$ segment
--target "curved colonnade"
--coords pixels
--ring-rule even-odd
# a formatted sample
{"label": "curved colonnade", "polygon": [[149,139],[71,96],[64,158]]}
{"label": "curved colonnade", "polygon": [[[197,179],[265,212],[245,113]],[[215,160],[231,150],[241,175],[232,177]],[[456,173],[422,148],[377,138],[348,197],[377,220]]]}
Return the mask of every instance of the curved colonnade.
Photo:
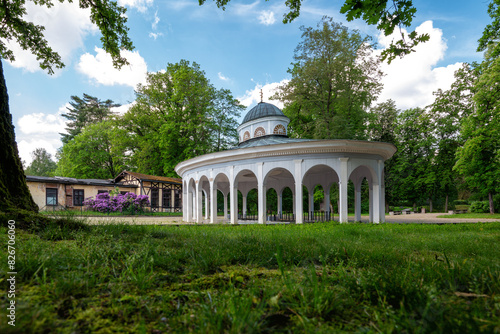
{"label": "curved colonnade", "polygon": [[[281,212],[283,190],[287,187],[291,189],[294,200],[293,208],[296,223],[304,223],[303,206],[303,185],[309,190],[309,203],[312,203],[315,185],[321,185],[325,193],[325,202],[329,204],[330,188],[335,183],[339,184],[339,202],[340,222],[348,222],[348,180],[353,181],[355,188],[355,221],[361,221],[361,183],[366,177],[369,187],[369,206],[370,222],[376,223],[385,222],[385,210],[384,161],[392,156],[397,149],[390,143],[344,140],[323,140],[291,141],[287,143],[245,147],[204,155],[182,162],[176,166],[176,172],[183,178],[183,220],[187,222],[201,222],[205,219],[209,219],[211,224],[217,222],[217,190],[223,194],[225,201],[224,219],[227,219],[227,198],[230,197],[229,219],[232,224],[238,224],[238,190],[243,196],[242,216],[246,216],[246,196],[251,189],[258,189],[258,223],[266,223],[266,192],[272,188],[276,190],[278,197],[277,211]],[[205,216],[203,216],[203,195],[205,195]],[[327,204],[325,211],[331,210]]]}

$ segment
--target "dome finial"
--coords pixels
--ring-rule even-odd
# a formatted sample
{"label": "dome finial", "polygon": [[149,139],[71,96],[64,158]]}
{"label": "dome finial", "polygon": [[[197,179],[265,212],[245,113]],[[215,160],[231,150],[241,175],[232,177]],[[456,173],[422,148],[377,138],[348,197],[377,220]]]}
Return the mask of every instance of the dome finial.
{"label": "dome finial", "polygon": [[261,100],[261,104],[263,101],[263,92],[261,88],[260,92]]}

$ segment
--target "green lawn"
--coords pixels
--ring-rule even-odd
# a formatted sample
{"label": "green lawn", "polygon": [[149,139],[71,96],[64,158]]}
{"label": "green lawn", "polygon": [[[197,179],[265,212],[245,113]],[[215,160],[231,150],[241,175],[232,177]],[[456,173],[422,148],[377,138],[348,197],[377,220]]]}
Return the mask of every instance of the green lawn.
{"label": "green lawn", "polygon": [[[318,223],[301,225],[189,226],[138,226],[116,225],[92,226],[80,230],[53,225],[33,234],[16,229],[16,252],[17,290],[16,327],[9,326],[4,318],[0,323],[0,332],[39,333],[47,332],[70,333],[100,333],[123,332],[166,333],[176,332],[221,333],[455,333],[498,332],[500,328],[500,223],[444,225],[351,224]],[[7,229],[3,226],[0,231],[2,245],[7,245]],[[0,309],[6,310],[8,301],[4,294],[0,300]],[[7,255],[3,250],[0,261],[7,264]],[[6,276],[6,266],[2,265],[2,281]]]}
{"label": "green lawn", "polygon": [[462,218],[466,219],[469,218],[488,219],[500,219],[500,214],[479,213],[478,213],[463,213],[465,214],[460,214],[444,215],[436,216],[439,218]]}

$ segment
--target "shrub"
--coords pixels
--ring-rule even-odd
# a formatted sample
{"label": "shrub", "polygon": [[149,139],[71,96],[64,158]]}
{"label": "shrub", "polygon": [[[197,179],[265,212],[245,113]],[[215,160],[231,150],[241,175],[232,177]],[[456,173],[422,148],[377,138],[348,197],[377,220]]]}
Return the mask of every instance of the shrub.
{"label": "shrub", "polygon": [[473,203],[472,201],[470,208],[470,212],[475,213],[488,213],[490,212],[489,207],[489,202],[487,201],[474,201]]}
{"label": "shrub", "polygon": [[111,195],[108,193],[102,193],[97,195],[94,200],[92,197],[85,199],[84,204],[89,209],[95,211],[107,213],[108,212],[119,212],[132,213],[143,212],[145,207],[150,205],[149,201],[148,196],[144,195],[138,195],[129,192],[125,194],[121,194]]}

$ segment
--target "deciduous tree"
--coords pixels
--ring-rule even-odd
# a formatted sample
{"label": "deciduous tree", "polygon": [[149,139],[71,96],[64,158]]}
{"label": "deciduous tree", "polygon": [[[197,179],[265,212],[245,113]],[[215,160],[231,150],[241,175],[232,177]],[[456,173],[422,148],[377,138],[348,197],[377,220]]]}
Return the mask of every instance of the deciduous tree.
{"label": "deciduous tree", "polygon": [[36,148],[31,154],[33,159],[30,165],[26,168],[25,173],[26,175],[41,176],[53,176],[57,166],[56,162],[52,159],[51,155],[47,152],[45,148]]}
{"label": "deciduous tree", "polygon": [[81,133],[77,135],[70,141],[63,146],[60,154],[56,174],[61,176],[78,178],[101,179],[111,179],[115,177],[122,171],[129,168],[129,155],[124,151],[119,139],[126,135],[125,130],[115,125],[115,122],[110,120],[86,126]]}
{"label": "deciduous tree", "polygon": [[345,27],[325,17],[318,25],[317,29],[301,27],[303,32],[302,39],[295,51],[293,68],[288,70],[292,77],[288,83],[280,87],[275,98],[282,100],[285,104],[284,112],[291,120],[291,129],[298,136],[305,138],[334,139],[360,139],[365,137],[366,110],[377,96],[382,86],[379,81],[382,74],[379,69],[379,61],[372,55],[368,37],[362,37],[358,31],[350,31]]}

